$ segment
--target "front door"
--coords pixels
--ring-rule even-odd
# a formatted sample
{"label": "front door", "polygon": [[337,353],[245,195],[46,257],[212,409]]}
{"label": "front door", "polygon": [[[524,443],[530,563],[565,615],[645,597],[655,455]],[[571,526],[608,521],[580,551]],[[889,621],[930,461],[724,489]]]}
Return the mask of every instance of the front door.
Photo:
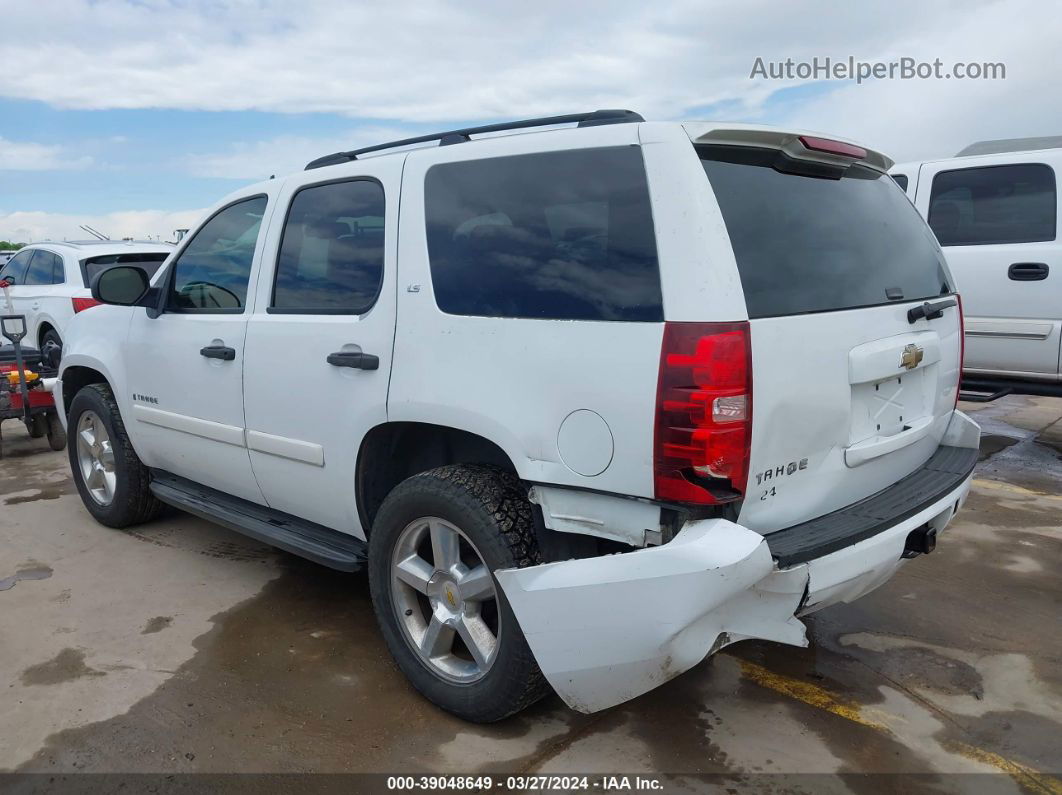
{"label": "front door", "polygon": [[1057,241],[1058,215],[1056,172],[1062,161],[1055,151],[1017,154],[1007,164],[975,164],[957,169],[955,161],[922,165],[915,204],[931,225],[944,251],[963,303],[966,339],[964,370],[968,373],[1004,373],[1017,377],[1052,379],[1058,376],[1060,341],[1062,334],[1062,245]]}
{"label": "front door", "polygon": [[198,230],[172,263],[160,284],[166,293],[164,312],[153,319],[143,310],[136,311],[130,325],[127,346],[127,382],[132,404],[131,430],[135,447],[145,463],[239,497],[261,503],[263,499],[252,472],[244,438],[243,403],[243,367],[251,281],[257,265],[257,241],[270,207],[268,196],[258,195],[235,202],[218,211]]}
{"label": "front door", "polygon": [[254,472],[270,507],[345,532],[363,536],[355,499],[355,471],[360,442],[369,430],[387,419],[386,403],[395,325],[398,198],[403,157],[387,157],[328,169],[327,181],[310,182],[319,171],[287,184],[277,201],[280,211],[267,239],[255,308],[248,327],[244,376],[247,443]]}

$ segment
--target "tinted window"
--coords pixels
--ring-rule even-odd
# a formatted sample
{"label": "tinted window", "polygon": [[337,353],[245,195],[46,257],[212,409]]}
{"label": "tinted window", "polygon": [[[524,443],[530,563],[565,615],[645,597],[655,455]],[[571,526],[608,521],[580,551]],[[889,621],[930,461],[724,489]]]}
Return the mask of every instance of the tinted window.
{"label": "tinted window", "polygon": [[300,190],[293,199],[284,228],[277,264],[272,307],[278,311],[362,314],[374,304],[382,279],[384,255],[384,194],[382,186],[375,181],[358,180],[310,187]]}
{"label": "tinted window", "polygon": [[1053,170],[1045,164],[1017,164],[940,172],[934,177],[929,210],[929,223],[942,246],[1050,241],[1055,239],[1056,213],[1056,190]]}
{"label": "tinted window", "polygon": [[663,317],[654,230],[641,152],[635,147],[543,153],[437,165],[428,170],[425,183],[427,235],[432,281],[437,303],[444,312],[465,315],[591,320],[658,321]]}
{"label": "tinted window", "polygon": [[909,183],[908,176],[903,174],[896,174],[891,176],[897,184],[906,192]]}
{"label": "tinted window", "polygon": [[149,278],[153,276],[169,255],[161,253],[138,253],[103,255],[89,258],[82,261],[86,287],[91,285],[93,279],[100,271],[115,265],[129,265],[139,267],[148,273]]}
{"label": "tinted window", "polygon": [[267,205],[267,197],[257,197],[233,204],[212,217],[195,235],[176,261],[167,307],[176,311],[242,312],[245,303],[250,271],[261,222]]}
{"label": "tinted window", "polygon": [[33,255],[35,250],[26,250],[20,252],[10,259],[0,272],[0,278],[9,280],[13,284],[23,284],[26,268]]}
{"label": "tinted window", "polygon": [[790,161],[775,150],[720,146],[699,148],[703,164],[721,208],[737,262],[750,318],[835,310],[931,297],[952,292],[943,257],[927,225],[891,178],[882,173],[857,164],[843,169],[830,170]]}
{"label": "tinted window", "polygon": [[[22,283],[29,285],[50,285],[54,283],[61,283],[63,267],[61,257],[51,252],[38,249],[35,253]],[[60,281],[53,281],[57,275]]]}

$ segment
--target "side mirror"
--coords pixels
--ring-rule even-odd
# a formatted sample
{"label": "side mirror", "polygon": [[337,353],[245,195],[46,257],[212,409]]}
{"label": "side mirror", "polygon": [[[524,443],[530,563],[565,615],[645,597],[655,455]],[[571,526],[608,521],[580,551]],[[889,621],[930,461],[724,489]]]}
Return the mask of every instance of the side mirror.
{"label": "side mirror", "polygon": [[134,266],[116,266],[101,271],[94,279],[91,288],[92,298],[104,304],[127,306],[137,306],[151,292],[149,275],[142,268]]}

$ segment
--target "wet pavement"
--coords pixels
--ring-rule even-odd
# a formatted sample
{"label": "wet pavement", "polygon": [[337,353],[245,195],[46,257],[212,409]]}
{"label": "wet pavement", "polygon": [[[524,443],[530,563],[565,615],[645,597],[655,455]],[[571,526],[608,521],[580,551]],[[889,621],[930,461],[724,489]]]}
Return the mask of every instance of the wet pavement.
{"label": "wet pavement", "polygon": [[[66,458],[6,422],[0,474],[0,730],[0,770],[51,773],[116,772],[663,773],[696,789],[695,774],[723,774],[734,786],[837,791],[905,791],[913,782],[936,791],[962,791],[975,784],[992,792],[1062,793],[1062,418],[1062,400],[1010,397],[984,406],[966,406],[984,427],[983,455],[969,501],[931,555],[912,561],[887,585],[854,604],[831,607],[807,619],[812,644],[807,650],[756,641],[737,644],[666,685],[625,705],[589,716],[571,712],[555,696],[500,724],[479,727],[456,720],[419,698],[394,666],[375,627],[365,576],[334,573],[178,512],[125,533],[92,522],[69,481]],[[854,774],[835,779],[801,778],[807,774]],[[789,775],[784,788],[768,773]]]}

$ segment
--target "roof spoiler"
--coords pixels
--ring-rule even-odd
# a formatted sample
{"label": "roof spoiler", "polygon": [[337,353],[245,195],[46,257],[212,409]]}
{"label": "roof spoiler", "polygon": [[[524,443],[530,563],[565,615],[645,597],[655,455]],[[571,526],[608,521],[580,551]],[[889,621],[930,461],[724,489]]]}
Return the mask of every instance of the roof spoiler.
{"label": "roof spoiler", "polygon": [[846,141],[809,134],[745,128],[716,128],[692,140],[696,144],[724,145],[776,149],[795,159],[811,161],[834,166],[845,166],[859,162],[886,173],[895,162],[883,154]]}

